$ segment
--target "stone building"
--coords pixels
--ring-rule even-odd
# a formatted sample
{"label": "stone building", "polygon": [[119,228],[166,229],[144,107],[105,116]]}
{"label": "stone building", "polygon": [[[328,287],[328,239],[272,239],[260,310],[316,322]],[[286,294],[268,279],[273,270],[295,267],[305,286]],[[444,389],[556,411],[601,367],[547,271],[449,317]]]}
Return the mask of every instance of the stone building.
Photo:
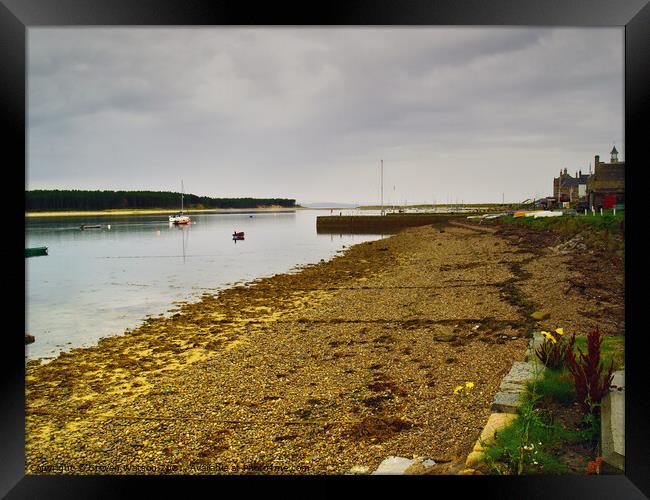
{"label": "stone building", "polygon": [[618,151],[613,146],[609,163],[600,162],[600,157],[595,155],[594,174],[583,174],[581,170],[572,175],[568,173],[567,168],[560,170],[560,176],[553,179],[553,199],[560,203],[569,202],[573,205],[583,204],[596,209],[603,208],[609,208],[625,203],[625,162],[618,160]]}
{"label": "stone building", "polygon": [[593,206],[595,209],[604,208],[611,208],[618,204],[625,204],[625,161],[618,161],[618,151],[613,146],[609,163],[601,162],[598,155],[595,156],[594,169],[594,173],[587,179],[587,195],[589,206]]}
{"label": "stone building", "polygon": [[553,179],[553,198],[559,202],[570,202],[576,204],[581,201],[587,201],[587,186],[588,174],[583,174],[581,170],[577,171],[574,177],[568,173],[566,167],[564,170],[560,170],[560,176]]}

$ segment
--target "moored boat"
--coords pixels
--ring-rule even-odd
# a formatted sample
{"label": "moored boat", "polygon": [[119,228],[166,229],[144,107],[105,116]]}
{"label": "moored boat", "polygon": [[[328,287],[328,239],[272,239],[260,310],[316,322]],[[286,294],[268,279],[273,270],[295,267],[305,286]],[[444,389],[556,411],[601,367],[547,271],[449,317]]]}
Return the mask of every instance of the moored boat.
{"label": "moored boat", "polygon": [[553,217],[558,217],[564,215],[562,211],[538,211],[532,216],[536,219],[538,218]]}
{"label": "moored boat", "polygon": [[25,248],[25,257],[31,257],[36,256],[47,255],[48,253],[48,247],[44,246],[40,247]]}
{"label": "moored boat", "polygon": [[183,181],[182,181],[181,204],[181,211],[173,215],[169,216],[169,222],[176,225],[181,224],[187,224],[191,223],[190,217],[183,214],[183,210],[184,188]]}
{"label": "moored boat", "polygon": [[190,217],[187,216],[180,213],[170,216],[169,216],[169,222],[173,224],[189,224],[191,221]]}
{"label": "moored boat", "polygon": [[82,224],[80,227],[81,230],[90,229],[97,229],[102,227],[102,226],[98,224],[96,225],[91,225],[85,224],[87,225]]}

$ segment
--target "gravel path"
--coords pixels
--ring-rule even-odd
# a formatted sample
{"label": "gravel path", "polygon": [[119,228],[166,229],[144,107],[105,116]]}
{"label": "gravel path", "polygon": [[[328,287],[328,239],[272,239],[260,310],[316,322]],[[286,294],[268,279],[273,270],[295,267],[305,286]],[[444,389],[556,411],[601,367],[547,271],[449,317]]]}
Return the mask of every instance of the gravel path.
{"label": "gravel path", "polygon": [[[429,226],[406,230],[386,240],[356,245],[331,261],[305,267],[299,272],[262,279],[183,306],[174,317],[151,319],[126,335],[104,339],[96,347],[74,350],[45,365],[30,361],[27,367],[26,474],[159,474],[170,473],[193,474],[343,474],[356,464],[374,469],[386,455],[417,456],[434,459],[443,473],[466,456],[488,418],[491,399],[512,362],[523,358],[528,335],[538,326],[583,328],[591,315],[579,312],[592,302],[578,292],[570,296],[571,308],[559,302],[548,309],[534,283],[552,284],[573,279],[568,256],[532,248],[489,229],[449,226],[443,229]],[[548,324],[535,324],[528,316],[538,306],[552,311]],[[469,380],[476,386],[465,402],[453,394],[454,387]]]}

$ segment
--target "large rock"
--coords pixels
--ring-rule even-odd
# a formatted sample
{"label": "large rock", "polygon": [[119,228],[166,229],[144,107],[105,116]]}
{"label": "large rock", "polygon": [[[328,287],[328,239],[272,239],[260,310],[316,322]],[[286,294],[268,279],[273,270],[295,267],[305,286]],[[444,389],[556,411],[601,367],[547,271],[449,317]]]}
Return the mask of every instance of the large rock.
{"label": "large rock", "polygon": [[432,468],[437,463],[432,460],[428,460],[416,459],[415,462],[404,471],[404,475],[418,475],[427,474]]}
{"label": "large rock", "polygon": [[403,475],[410,466],[417,462],[415,460],[402,457],[390,456],[383,460],[376,470],[371,473],[371,475]]}
{"label": "large rock", "polygon": [[615,371],[609,393],[602,399],[601,416],[601,441],[603,461],[614,469],[614,471],[624,472],[625,458],[625,386],[625,371]]}
{"label": "large rock", "polygon": [[541,321],[550,317],[550,313],[543,311],[535,311],[529,316],[533,319],[537,321]]}

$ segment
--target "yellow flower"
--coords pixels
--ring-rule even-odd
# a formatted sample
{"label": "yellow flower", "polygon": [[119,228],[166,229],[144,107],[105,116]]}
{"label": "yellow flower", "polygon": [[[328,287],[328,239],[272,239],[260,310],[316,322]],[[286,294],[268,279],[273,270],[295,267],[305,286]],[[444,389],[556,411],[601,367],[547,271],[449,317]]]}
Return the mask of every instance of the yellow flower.
{"label": "yellow flower", "polygon": [[563,328],[557,328],[555,331],[557,334],[562,335],[564,334]]}
{"label": "yellow flower", "polygon": [[460,391],[464,388],[463,387],[459,385],[460,386],[456,386],[453,392],[454,392],[455,395],[459,395]]}
{"label": "yellow flower", "polygon": [[465,383],[466,388],[470,390],[473,389],[474,385],[474,383],[470,381]]}
{"label": "yellow flower", "polygon": [[542,331],[541,333],[546,339],[551,341],[553,343],[557,343],[557,340],[548,332]]}

